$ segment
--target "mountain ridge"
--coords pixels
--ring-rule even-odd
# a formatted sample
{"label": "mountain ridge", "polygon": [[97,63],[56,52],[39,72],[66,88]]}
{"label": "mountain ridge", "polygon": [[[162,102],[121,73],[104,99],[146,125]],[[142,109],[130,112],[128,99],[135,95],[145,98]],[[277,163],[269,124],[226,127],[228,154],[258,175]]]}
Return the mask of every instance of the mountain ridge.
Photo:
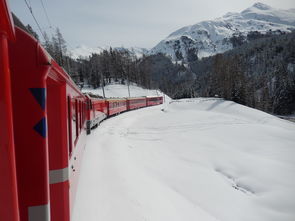
{"label": "mountain ridge", "polygon": [[92,48],[82,44],[83,45],[78,46],[70,51],[70,54],[73,59],[77,59],[81,57],[83,58],[87,58],[88,57],[92,54],[99,54],[103,52],[105,50],[110,50],[111,47],[113,50],[123,51],[127,51],[132,54],[136,57],[140,57],[144,54],[146,54],[148,53],[148,49],[137,47],[131,47],[127,48],[123,47],[115,47],[113,48],[110,46],[96,47]]}
{"label": "mountain ridge", "polygon": [[295,9],[288,9],[286,10],[273,8],[265,4],[258,2],[239,13],[230,12],[221,17],[210,20],[202,21],[193,25],[186,26],[179,29],[168,35],[168,37],[161,41],[153,48],[149,52],[149,54],[153,54],[162,53],[167,55],[175,61],[180,61],[189,62],[198,58],[207,57],[218,53],[222,53],[233,48],[233,44],[230,39],[235,36],[241,36],[246,37],[249,33],[257,31],[263,34],[265,34],[270,31],[275,32],[291,32],[291,30],[295,30]]}

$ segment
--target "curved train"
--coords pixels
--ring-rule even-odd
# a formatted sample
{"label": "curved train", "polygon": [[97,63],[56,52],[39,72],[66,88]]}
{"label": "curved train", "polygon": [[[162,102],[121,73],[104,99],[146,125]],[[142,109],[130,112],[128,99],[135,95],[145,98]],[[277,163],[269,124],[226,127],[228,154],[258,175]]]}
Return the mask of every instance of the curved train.
{"label": "curved train", "polygon": [[163,103],[163,97],[145,97],[117,99],[96,99],[82,93],[69,76],[48,54],[38,42],[23,30],[15,26],[6,0],[0,0],[0,118],[0,221],[70,221],[78,180],[83,151],[85,147],[87,135],[104,119],[122,112]]}

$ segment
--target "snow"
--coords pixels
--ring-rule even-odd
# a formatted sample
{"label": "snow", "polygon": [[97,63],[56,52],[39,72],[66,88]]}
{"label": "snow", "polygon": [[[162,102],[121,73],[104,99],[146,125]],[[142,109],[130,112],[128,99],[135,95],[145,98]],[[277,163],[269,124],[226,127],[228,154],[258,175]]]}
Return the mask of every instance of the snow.
{"label": "snow", "polygon": [[73,221],[95,221],[99,220],[110,221],[137,221],[141,220],[158,221],[168,220],[173,221],[196,220],[209,221],[250,221],[291,221],[295,220],[295,158],[295,124],[260,111],[231,102],[216,98],[199,98],[174,101],[158,106],[150,107],[124,113],[105,121],[89,136],[82,164],[80,181],[73,213]]}
{"label": "snow", "polygon": [[[199,52],[197,54],[199,58],[210,56],[218,53],[222,53],[233,48],[231,42],[228,40],[236,33],[246,36],[250,31],[258,31],[262,33],[266,33],[270,30],[275,31],[279,30],[283,32],[289,32],[295,29],[295,9],[284,10],[280,9],[276,9],[261,3],[256,3],[240,13],[234,13],[230,12],[223,16],[223,17],[197,23],[196,24],[184,27],[170,34],[167,38],[163,40],[150,50],[150,54],[164,53],[174,60],[178,60],[176,56],[176,51],[181,52],[185,62],[187,58],[188,49],[195,49]],[[185,36],[192,40],[192,43],[188,45],[180,37]]]}
{"label": "snow", "polygon": [[108,50],[108,48],[96,47],[98,48],[92,48],[85,45],[81,45],[71,50],[71,56],[73,59],[77,59],[83,57],[81,58],[85,58],[89,57],[92,54],[97,53],[95,54],[99,54],[103,52],[103,50]]}
{"label": "snow", "polygon": [[[83,58],[87,58],[93,54],[99,54],[103,52],[105,50],[110,50],[111,46],[95,47],[91,47],[84,45],[80,45],[70,51],[70,54],[73,59]],[[125,47],[116,47],[112,49],[115,50],[121,51],[126,50],[128,51],[136,57],[139,58],[143,56],[143,54],[147,54],[148,53],[148,49],[137,47],[123,48]]]}
{"label": "snow", "polygon": [[[106,98],[120,98],[129,97],[127,85],[115,84],[111,84],[104,87],[105,93]],[[130,97],[152,96],[162,96],[162,92],[158,90],[150,90],[139,87],[134,84],[131,84],[129,88],[130,90]],[[82,91],[84,93],[91,93],[95,95],[98,95],[103,96],[103,92],[102,88],[95,89],[89,88],[83,88]]]}

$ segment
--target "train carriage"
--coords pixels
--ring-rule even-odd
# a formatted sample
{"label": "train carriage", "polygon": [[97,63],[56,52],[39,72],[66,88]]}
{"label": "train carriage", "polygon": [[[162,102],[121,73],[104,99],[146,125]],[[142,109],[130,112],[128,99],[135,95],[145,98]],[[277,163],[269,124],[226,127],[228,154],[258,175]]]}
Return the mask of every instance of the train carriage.
{"label": "train carriage", "polygon": [[127,101],[127,109],[130,110],[136,109],[144,107],[146,107],[147,103],[146,101],[146,97],[141,97],[143,98],[128,98]]}
{"label": "train carriage", "polygon": [[[12,93],[14,128],[16,162],[20,219],[26,221],[31,219],[31,217],[38,217],[34,220],[70,220],[70,212],[74,199],[78,179],[80,162],[86,142],[86,99],[79,89],[65,72],[47,53],[37,41],[28,34],[19,28],[15,26],[16,36],[16,42],[9,44],[9,50],[11,65]],[[23,52],[26,52],[26,56],[23,56]]]}
{"label": "train carriage", "polygon": [[107,104],[108,112],[108,116],[112,116],[118,114],[127,110],[127,100],[123,98],[122,99],[118,98],[116,99],[108,99],[106,100]]}
{"label": "train carriage", "polygon": [[147,106],[149,106],[158,105],[163,103],[163,97],[147,97]]}
{"label": "train carriage", "polygon": [[87,134],[89,134],[91,133],[91,129],[99,125],[99,123],[105,119],[107,117],[108,111],[107,103],[105,99],[102,99],[92,98],[88,95],[86,95],[87,101]]}

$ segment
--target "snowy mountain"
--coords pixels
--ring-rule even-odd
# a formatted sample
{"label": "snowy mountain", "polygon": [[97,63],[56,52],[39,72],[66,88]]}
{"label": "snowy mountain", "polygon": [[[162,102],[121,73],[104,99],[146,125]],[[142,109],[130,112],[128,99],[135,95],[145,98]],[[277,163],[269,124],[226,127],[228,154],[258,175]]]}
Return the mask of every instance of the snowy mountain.
{"label": "snowy mountain", "polygon": [[[97,53],[97,54],[101,53],[104,50],[109,50],[110,48],[109,46],[99,47],[92,48],[85,45],[81,45],[70,51],[72,59],[78,59],[76,58],[82,57],[84,58],[89,56],[93,53]],[[148,52],[148,50],[144,48],[136,47],[125,48],[123,47],[116,47],[112,49],[114,50],[123,51],[125,50],[132,54],[133,54],[137,57],[141,57],[143,54],[147,54]]]}
{"label": "snowy mountain", "polygon": [[270,31],[275,32],[289,32],[295,29],[295,9],[284,10],[276,9],[261,3],[255,3],[252,7],[248,8],[240,13],[228,13],[222,17],[213,20],[205,21],[189,26],[184,27],[174,32],[148,52],[151,54],[163,53],[171,57],[174,61],[181,60],[186,61],[194,60],[198,57],[199,58],[210,56],[218,53],[222,53],[233,48],[233,44],[230,39],[234,36],[243,36],[245,37],[251,32],[257,31],[264,34]]}

